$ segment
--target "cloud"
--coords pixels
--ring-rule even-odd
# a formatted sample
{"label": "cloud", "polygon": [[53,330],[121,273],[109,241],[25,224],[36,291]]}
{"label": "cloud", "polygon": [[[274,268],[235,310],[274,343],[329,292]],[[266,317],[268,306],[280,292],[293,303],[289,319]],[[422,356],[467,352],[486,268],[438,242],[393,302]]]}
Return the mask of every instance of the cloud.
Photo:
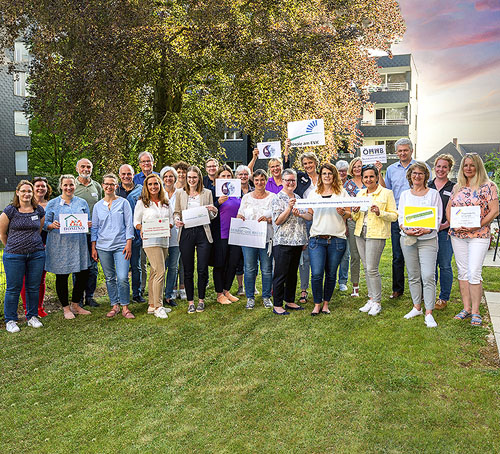
{"label": "cloud", "polygon": [[458,36],[452,37],[448,43],[443,43],[441,48],[452,48],[465,46],[488,42],[495,42],[500,40],[500,28],[494,27],[476,34],[462,36]]}
{"label": "cloud", "polygon": [[475,4],[475,9],[478,11],[500,11],[500,1],[498,0],[478,0],[474,2]]}

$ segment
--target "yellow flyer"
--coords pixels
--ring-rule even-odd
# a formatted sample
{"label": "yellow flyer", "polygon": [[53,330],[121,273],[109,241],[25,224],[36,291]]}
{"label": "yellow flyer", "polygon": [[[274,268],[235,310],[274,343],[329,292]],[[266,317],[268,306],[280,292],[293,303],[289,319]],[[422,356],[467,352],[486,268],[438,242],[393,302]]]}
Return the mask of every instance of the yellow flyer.
{"label": "yellow flyer", "polygon": [[403,226],[410,228],[424,228],[437,229],[438,225],[437,212],[437,207],[404,206],[404,213]]}

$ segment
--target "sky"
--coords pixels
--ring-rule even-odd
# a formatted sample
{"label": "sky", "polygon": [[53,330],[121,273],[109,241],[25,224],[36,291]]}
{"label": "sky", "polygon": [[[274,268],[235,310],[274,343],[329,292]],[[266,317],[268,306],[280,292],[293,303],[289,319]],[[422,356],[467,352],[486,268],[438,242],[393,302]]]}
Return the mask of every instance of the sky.
{"label": "sky", "polygon": [[406,23],[407,30],[401,43],[393,46],[393,54],[412,53],[419,74],[417,150],[419,158],[427,158],[439,150],[454,138],[458,138],[458,143],[477,143],[500,142],[500,0],[399,0],[401,11]]}

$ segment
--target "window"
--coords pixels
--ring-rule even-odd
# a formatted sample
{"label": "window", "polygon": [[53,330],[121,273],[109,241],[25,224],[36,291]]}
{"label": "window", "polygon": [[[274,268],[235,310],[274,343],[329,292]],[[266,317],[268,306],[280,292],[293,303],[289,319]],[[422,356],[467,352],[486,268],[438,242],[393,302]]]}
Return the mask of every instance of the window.
{"label": "window", "polygon": [[238,161],[227,161],[225,164],[230,167],[233,171],[234,172],[235,172],[238,166],[243,164],[242,162]]}
{"label": "window", "polygon": [[385,145],[386,147],[386,152],[388,155],[391,154],[395,154],[395,146],[396,140],[381,140],[379,141],[375,141],[375,145]]}
{"label": "window", "polygon": [[19,63],[24,62],[29,62],[29,53],[24,43],[22,42],[15,42],[14,49],[14,61]]}
{"label": "window", "polygon": [[224,141],[228,141],[243,140],[243,134],[241,130],[226,130],[224,133]]}
{"label": "window", "polygon": [[29,136],[29,126],[28,119],[23,111],[15,111],[14,113],[14,117],[15,135],[18,136]]}
{"label": "window", "polygon": [[15,72],[13,76],[14,78],[14,95],[23,97],[28,96],[28,94],[26,88],[26,78],[27,74],[24,72]]}
{"label": "window", "polygon": [[26,151],[17,151],[16,150],[15,155],[16,175],[28,175],[28,152]]}

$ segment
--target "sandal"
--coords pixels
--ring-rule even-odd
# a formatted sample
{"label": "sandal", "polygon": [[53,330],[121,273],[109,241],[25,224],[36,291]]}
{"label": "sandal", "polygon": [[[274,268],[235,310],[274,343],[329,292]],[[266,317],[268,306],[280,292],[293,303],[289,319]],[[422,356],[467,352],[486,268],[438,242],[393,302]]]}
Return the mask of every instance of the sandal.
{"label": "sandal", "polygon": [[471,316],[471,313],[463,309],[458,314],[454,316],[454,320],[455,319],[463,320]]}
{"label": "sandal", "polygon": [[435,304],[435,307],[433,307],[437,310],[441,310],[445,309],[448,303],[448,301],[442,299],[438,299]]}
{"label": "sandal", "polygon": [[474,326],[481,326],[482,324],[482,318],[480,314],[472,314],[471,319],[471,325]]}
{"label": "sandal", "polygon": [[299,299],[299,304],[306,304],[307,302],[308,294],[307,290],[302,290],[301,293],[301,295]]}
{"label": "sandal", "polygon": [[353,297],[357,297],[361,296],[359,294],[359,286],[353,286],[353,290],[350,296]]}
{"label": "sandal", "polygon": [[113,307],[106,315],[106,317],[111,318],[115,316],[120,312],[120,308],[115,308]]}
{"label": "sandal", "polygon": [[125,311],[122,311],[122,314],[124,318],[129,319],[135,319],[135,317],[133,313],[129,310]]}

